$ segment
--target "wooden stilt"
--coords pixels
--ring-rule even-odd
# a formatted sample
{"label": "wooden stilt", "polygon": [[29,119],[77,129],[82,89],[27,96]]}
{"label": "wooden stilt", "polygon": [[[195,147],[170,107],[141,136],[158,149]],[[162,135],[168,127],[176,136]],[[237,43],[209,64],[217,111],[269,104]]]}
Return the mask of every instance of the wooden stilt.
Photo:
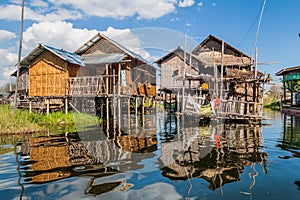
{"label": "wooden stilt", "polygon": [[32,111],[32,102],[30,98],[29,103],[29,112],[31,115]]}
{"label": "wooden stilt", "polygon": [[109,98],[107,97],[105,97],[106,111],[106,119],[108,123],[109,121],[109,110],[110,112],[109,107]]}
{"label": "wooden stilt", "polygon": [[68,98],[66,96],[65,101],[65,114],[68,114]]}
{"label": "wooden stilt", "polygon": [[118,81],[117,96],[117,101],[118,117],[119,127],[120,129],[121,117],[121,99],[120,95],[121,91],[121,63],[119,63],[118,68]]}
{"label": "wooden stilt", "polygon": [[143,96],[142,99],[142,115],[144,115],[145,107],[145,96]]}
{"label": "wooden stilt", "polygon": [[137,97],[135,97],[135,115],[139,114],[138,113],[138,104]]}
{"label": "wooden stilt", "polygon": [[114,130],[116,127],[116,120],[117,122],[116,117],[117,117],[116,114],[116,94],[115,79],[115,69],[113,69],[113,120]]}
{"label": "wooden stilt", "polygon": [[176,112],[179,113],[180,112],[179,107],[179,93],[178,91],[176,98]]}
{"label": "wooden stilt", "polygon": [[49,114],[50,110],[50,100],[48,99],[46,99],[46,110],[47,116]]}
{"label": "wooden stilt", "polygon": [[127,108],[127,112],[130,117],[130,98],[129,96],[128,100],[127,104],[128,102]]}

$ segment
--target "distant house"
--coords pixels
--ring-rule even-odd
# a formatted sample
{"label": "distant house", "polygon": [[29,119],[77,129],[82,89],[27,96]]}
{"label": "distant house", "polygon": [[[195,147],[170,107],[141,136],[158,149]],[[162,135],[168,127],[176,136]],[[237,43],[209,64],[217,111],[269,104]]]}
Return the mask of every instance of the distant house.
{"label": "distant house", "polygon": [[[283,94],[283,103],[292,107],[295,106],[299,107],[300,103],[300,66],[293,66],[295,67],[284,68],[279,71],[274,75],[278,76],[282,76],[283,88],[284,89]],[[287,98],[287,93],[290,92],[291,94],[291,98],[289,101]]]}
{"label": "distant house", "polygon": [[67,87],[69,78],[76,76],[80,67],[85,66],[81,59],[77,54],[66,51],[62,49],[58,49],[44,44],[39,44],[31,53],[21,60],[21,65],[28,67],[23,67],[24,75],[28,74],[28,84],[29,82],[28,95],[30,97],[54,97],[64,96],[68,95]]}

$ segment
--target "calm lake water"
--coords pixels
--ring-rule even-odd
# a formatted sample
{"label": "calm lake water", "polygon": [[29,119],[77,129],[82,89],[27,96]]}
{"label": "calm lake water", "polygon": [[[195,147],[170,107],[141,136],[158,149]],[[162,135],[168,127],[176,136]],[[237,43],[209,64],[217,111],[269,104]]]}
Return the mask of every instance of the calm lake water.
{"label": "calm lake water", "polygon": [[19,138],[2,136],[0,148],[0,199],[7,199],[169,199],[295,199],[300,199],[300,118],[284,115],[278,112],[266,111],[266,116],[272,119],[264,121],[265,125],[261,126],[212,124],[199,127],[197,122],[191,119],[180,119],[175,116],[162,113],[150,114],[143,117],[139,116],[126,117],[121,119],[121,126],[115,129],[109,129],[103,126],[90,127],[75,133],[51,133],[44,135]]}

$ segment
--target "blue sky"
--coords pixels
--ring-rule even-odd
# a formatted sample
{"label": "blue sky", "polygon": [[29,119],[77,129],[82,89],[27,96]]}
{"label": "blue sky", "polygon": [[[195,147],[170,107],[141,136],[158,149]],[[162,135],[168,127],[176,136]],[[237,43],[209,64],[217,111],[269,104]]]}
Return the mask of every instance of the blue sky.
{"label": "blue sky", "polygon": [[[101,32],[114,39],[149,60],[155,60],[168,51],[184,44],[184,35],[187,35],[186,49],[188,50],[194,47],[211,34],[221,39],[250,56],[254,54],[254,48],[255,36],[261,8],[264,0],[143,0],[82,0],[78,1],[70,0],[25,0],[25,19],[24,23],[22,56],[25,56],[36,47],[38,43],[44,43],[55,47],[73,51],[97,33]],[[266,0],[266,2],[257,43],[258,51],[258,63],[270,62],[274,64],[259,65],[259,70],[273,75],[282,68],[295,66],[299,65],[300,39],[298,35],[300,31],[300,0]],[[21,6],[21,0],[0,0],[0,86],[8,82],[10,73],[17,68],[13,65],[17,64],[20,24]]]}

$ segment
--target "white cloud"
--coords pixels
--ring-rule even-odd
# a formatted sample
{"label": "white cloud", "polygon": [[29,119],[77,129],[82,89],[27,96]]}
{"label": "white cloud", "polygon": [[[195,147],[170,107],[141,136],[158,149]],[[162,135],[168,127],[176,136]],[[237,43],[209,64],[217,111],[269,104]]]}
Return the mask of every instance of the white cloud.
{"label": "white cloud", "polygon": [[177,17],[174,17],[169,21],[174,22],[181,20]]}
{"label": "white cloud", "polygon": [[13,53],[6,49],[0,49],[0,58],[1,56],[0,63],[0,86],[2,86],[9,81],[9,78],[10,76],[15,70],[16,69],[14,65],[17,63],[17,54]]}
{"label": "white cloud", "polygon": [[[126,17],[131,17],[135,16],[139,19],[155,19],[176,11],[175,5],[177,4],[178,0],[153,0],[149,1],[141,0],[116,0],[112,1],[102,0],[82,0],[78,1],[70,0],[50,0],[46,1],[40,0],[33,0],[26,4],[25,5],[25,11],[24,18],[35,21],[55,21],[71,19],[72,20],[80,19],[84,16],[88,16],[109,17],[118,19],[122,19]],[[13,20],[20,20],[21,8],[20,2],[11,1],[11,4],[6,4],[0,5],[1,14],[0,19]],[[184,0],[180,2],[180,6],[183,7],[194,5],[194,0]]]}
{"label": "white cloud", "polygon": [[212,4],[213,7],[217,5],[215,2],[213,3]]}
{"label": "white cloud", "polygon": [[29,2],[31,6],[36,7],[47,7],[48,5],[48,3],[42,0],[32,0]]}
{"label": "white cloud", "polygon": [[[64,8],[57,9],[57,8],[50,9],[50,8],[46,9],[42,7],[41,8],[36,10],[32,9],[29,7],[25,7],[24,10],[24,19],[26,20],[41,21],[53,21],[70,19],[74,20],[82,18],[82,17],[81,13],[75,10],[68,10]],[[10,4],[12,5],[2,5],[0,6],[1,14],[0,19],[11,20],[20,20],[21,16],[21,6],[19,5],[14,5]]]}
{"label": "white cloud", "polygon": [[[77,50],[80,46],[91,38],[100,31],[95,30],[81,29],[74,28],[72,23],[59,21],[55,22],[45,22],[35,23],[24,32],[23,37],[23,48],[26,55],[31,51],[40,43],[44,43],[57,48],[61,48],[69,51],[73,51]],[[149,53],[141,48],[141,42],[138,36],[132,33],[130,29],[116,29],[112,27],[108,27],[106,31],[101,31],[101,33],[107,36],[132,51],[140,55],[146,59],[150,57]]]}
{"label": "white cloud", "polygon": [[203,6],[203,2],[202,1],[198,3],[198,6],[201,7]]}
{"label": "white cloud", "polygon": [[186,26],[189,27],[193,25],[189,22],[186,22]]}
{"label": "white cloud", "polygon": [[5,41],[16,38],[17,37],[15,33],[5,30],[0,30],[0,42]]}
{"label": "white cloud", "polygon": [[99,31],[95,30],[81,29],[74,28],[72,23],[70,23],[59,21],[54,22],[45,22],[35,23],[24,32],[23,38],[23,44],[24,50],[30,51],[34,49],[39,43],[44,43],[50,45],[54,47],[61,48],[65,49],[69,51],[75,51],[79,46],[97,33]]}
{"label": "white cloud", "polygon": [[140,19],[153,19],[158,18],[175,11],[175,7],[174,4],[176,4],[177,0],[153,0],[149,1],[141,0],[116,0],[112,1],[102,0],[82,0],[78,1],[70,0],[48,0],[55,5],[61,5],[59,6],[65,5],[70,6],[75,9],[80,10],[89,16],[110,17],[114,18],[118,18],[131,17],[135,15]]}
{"label": "white cloud", "polygon": [[0,66],[11,67],[9,66],[14,66],[17,62],[17,54],[13,53],[6,49],[0,49],[0,58],[1,56],[0,62]]}
{"label": "white cloud", "polygon": [[130,29],[116,29],[112,27],[107,27],[109,28],[105,31],[101,32],[102,33],[120,44],[130,50],[141,56],[146,59],[148,59],[152,56],[147,51],[141,48],[142,45],[139,37],[133,33],[132,33]]}
{"label": "white cloud", "polygon": [[179,7],[190,7],[194,5],[195,1],[193,0],[182,0],[184,1],[179,1]]}

